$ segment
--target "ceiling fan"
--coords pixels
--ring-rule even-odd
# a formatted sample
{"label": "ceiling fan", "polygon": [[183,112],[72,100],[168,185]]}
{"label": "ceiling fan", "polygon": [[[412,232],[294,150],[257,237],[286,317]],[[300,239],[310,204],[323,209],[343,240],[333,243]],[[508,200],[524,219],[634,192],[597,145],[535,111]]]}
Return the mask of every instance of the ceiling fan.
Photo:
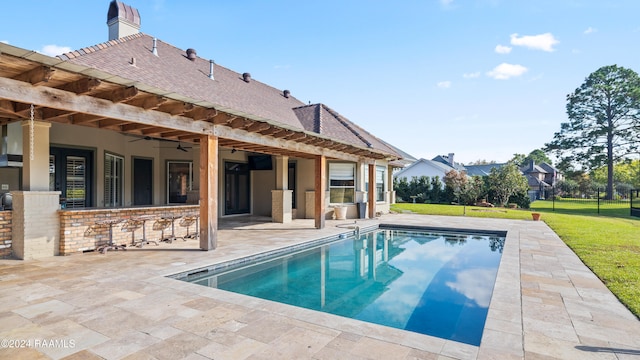
{"label": "ceiling fan", "polygon": [[[191,149],[193,148],[190,146],[183,146],[179,140],[178,143],[176,147],[175,148],[177,150],[183,151],[184,152],[188,152],[190,148]],[[174,147],[157,147],[160,148],[172,148]],[[173,142],[175,141],[167,140],[163,140],[165,141],[169,141]]]}
{"label": "ceiling fan", "polygon": [[[145,136],[143,137],[139,137],[135,139],[128,141],[130,142],[134,142],[142,140],[153,140],[169,142],[173,142],[173,143],[177,142],[179,144],[174,148],[181,151],[188,152],[188,150],[192,148],[191,146],[182,146],[181,141],[177,141],[168,139],[158,138],[154,138],[150,136]],[[168,148],[166,147],[157,147],[160,148]]]}

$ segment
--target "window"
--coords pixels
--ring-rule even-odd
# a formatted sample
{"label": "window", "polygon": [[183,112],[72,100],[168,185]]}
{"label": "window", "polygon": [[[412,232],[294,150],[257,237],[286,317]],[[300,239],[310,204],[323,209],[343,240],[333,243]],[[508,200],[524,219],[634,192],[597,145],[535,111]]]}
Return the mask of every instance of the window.
{"label": "window", "polygon": [[193,182],[193,166],[191,161],[167,161],[167,195],[168,203],[186,203],[187,199],[187,192],[192,190]]}
{"label": "window", "polygon": [[[105,207],[112,207],[123,206],[123,170],[124,158],[116,155],[105,153],[104,170],[104,201]],[[67,198],[69,198],[69,194],[67,190]]]}
{"label": "window", "polygon": [[330,203],[355,203],[355,164],[351,163],[329,163],[329,179]]}
{"label": "window", "polygon": [[[385,185],[386,167],[382,166],[376,166],[375,179],[375,198],[377,202],[385,202]],[[366,168],[365,175],[365,188],[368,192],[369,186],[369,172]]]}
{"label": "window", "polygon": [[377,166],[376,169],[376,201],[382,202],[385,201],[385,192],[384,181],[386,172],[386,168],[383,166]]}

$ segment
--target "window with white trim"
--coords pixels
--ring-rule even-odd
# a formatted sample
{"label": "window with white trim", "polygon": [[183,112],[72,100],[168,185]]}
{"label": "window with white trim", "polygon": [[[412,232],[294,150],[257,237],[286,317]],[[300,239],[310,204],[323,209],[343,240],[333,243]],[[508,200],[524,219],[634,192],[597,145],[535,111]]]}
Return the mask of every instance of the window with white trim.
{"label": "window with white trim", "polygon": [[330,203],[355,203],[355,163],[329,163],[329,181]]}
{"label": "window with white trim", "polygon": [[114,207],[123,206],[123,198],[124,188],[123,190],[124,180],[123,172],[124,166],[124,158],[113,154],[105,153],[104,166],[104,201],[105,207]]}

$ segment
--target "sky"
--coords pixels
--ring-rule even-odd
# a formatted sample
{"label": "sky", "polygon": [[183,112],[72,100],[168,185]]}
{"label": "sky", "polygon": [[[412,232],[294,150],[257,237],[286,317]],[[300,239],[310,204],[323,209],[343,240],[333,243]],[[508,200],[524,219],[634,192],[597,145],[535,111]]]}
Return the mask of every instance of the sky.
{"label": "sky", "polygon": [[[249,72],[253,78],[279,89],[289,89],[293,96],[306,103],[323,103],[375,135],[417,158],[426,158],[455,153],[455,161],[467,164],[480,160],[506,162],[516,153],[527,154],[551,141],[566,120],[566,96],[580,86],[588,75],[603,66],[616,64],[640,72],[639,22],[640,0],[401,0],[324,0],[320,1],[268,0],[124,0],[140,11],[142,32],[183,49],[194,48],[199,56],[240,73]],[[52,55],[108,41],[107,14],[110,0],[68,0],[62,1],[22,0],[4,2],[0,14],[0,41],[19,47]]]}

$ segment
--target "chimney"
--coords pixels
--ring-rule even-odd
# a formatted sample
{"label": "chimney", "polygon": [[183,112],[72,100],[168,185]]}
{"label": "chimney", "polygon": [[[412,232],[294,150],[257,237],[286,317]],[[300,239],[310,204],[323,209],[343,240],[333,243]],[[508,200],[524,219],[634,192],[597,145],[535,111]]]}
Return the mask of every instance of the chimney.
{"label": "chimney", "polygon": [[455,164],[454,161],[454,153],[449,153],[447,159],[449,163],[453,168]]}
{"label": "chimney", "polygon": [[251,77],[250,73],[246,72],[242,74],[243,80],[248,83],[250,82],[251,78]]}
{"label": "chimney", "polygon": [[127,36],[139,33],[141,21],[140,20],[140,16],[138,10],[119,1],[113,0],[109,6],[107,19],[107,23],[109,30],[109,40],[113,40]]}

